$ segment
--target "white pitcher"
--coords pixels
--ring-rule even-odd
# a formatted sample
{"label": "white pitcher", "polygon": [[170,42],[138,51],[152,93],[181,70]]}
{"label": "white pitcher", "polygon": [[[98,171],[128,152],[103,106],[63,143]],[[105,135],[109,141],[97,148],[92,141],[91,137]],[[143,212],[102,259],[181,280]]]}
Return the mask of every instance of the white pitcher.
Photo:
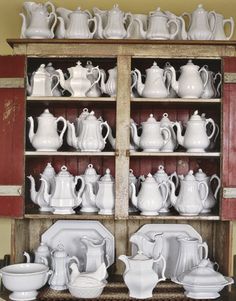
{"label": "white pitcher", "polygon": [[[231,17],[228,19],[224,19],[224,17],[222,14],[216,13],[215,14],[216,18],[215,25],[214,27],[214,17],[212,18],[210,18],[210,26],[213,32],[213,39],[216,40],[229,40],[232,38],[234,31],[234,27],[235,27],[234,23],[234,19]],[[226,35],[225,30],[225,25],[228,23],[230,26],[230,32],[228,36]]]}

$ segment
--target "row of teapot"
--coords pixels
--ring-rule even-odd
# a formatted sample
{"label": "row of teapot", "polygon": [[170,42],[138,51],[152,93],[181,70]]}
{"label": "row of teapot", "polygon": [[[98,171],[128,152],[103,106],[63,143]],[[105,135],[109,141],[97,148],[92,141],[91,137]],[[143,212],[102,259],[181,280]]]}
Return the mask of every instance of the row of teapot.
{"label": "row of teapot", "polygon": [[[216,97],[220,97],[220,89],[222,81],[222,76],[220,72],[216,73],[210,70],[206,64],[201,68],[197,65],[193,64],[192,60],[188,60],[186,65],[181,66],[179,80],[176,79],[176,71],[172,65],[168,62],[165,65],[164,69],[160,68],[155,61],[151,67],[146,69],[145,80],[143,84],[142,78],[143,76],[140,71],[136,68],[131,72],[133,79],[131,89],[135,88],[135,91],[132,92],[134,97],[159,98],[173,98],[177,97],[184,98],[202,98],[207,99]],[[215,86],[216,80],[217,82],[217,86]]]}
{"label": "row of teapot", "polygon": [[[130,189],[129,193],[130,199],[135,208],[139,209],[141,215],[158,215],[161,213],[168,213],[171,206],[173,206],[180,215],[192,216],[202,214],[210,213],[212,209],[216,205],[217,197],[221,184],[219,177],[215,174],[209,177],[200,168],[194,175],[191,169],[185,176],[172,173],[169,177],[166,173],[163,166],[159,166],[158,171],[153,175],[149,173],[146,178],[143,176],[139,177],[140,182],[136,179],[131,170],[129,181]],[[218,182],[214,192],[213,192],[211,184],[214,179]],[[176,191],[179,189],[178,195],[176,197]],[[138,186],[140,187],[138,192]],[[131,207],[131,213],[133,210]]]}
{"label": "row of teapot", "polygon": [[41,64],[37,70],[33,72],[29,80],[27,79],[27,91],[28,95],[33,97],[40,96],[62,96],[65,90],[70,93],[72,97],[99,97],[104,93],[110,96],[116,96],[117,76],[117,67],[108,70],[109,76],[106,82],[106,72],[102,69],[97,66],[95,67],[93,66],[91,61],[87,61],[85,66],[83,68],[81,61],[77,61],[76,66],[68,67],[69,77],[66,73],[65,75],[61,69],[55,69],[50,62],[46,67],[45,64]]}
{"label": "row of teapot", "polygon": [[[186,236],[176,236],[176,240],[178,248],[177,259],[174,269],[171,273],[171,280],[185,287],[187,297],[195,299],[214,299],[219,297],[219,293],[225,286],[233,283],[233,278],[225,277],[216,270],[220,266],[215,262],[211,262],[208,256],[208,246],[206,242],[201,242],[198,238]],[[163,245],[165,232],[161,232],[155,233],[155,237],[151,238],[146,234],[137,232],[130,237],[130,241],[137,251],[131,256],[121,255],[117,258],[125,264],[125,270],[123,274],[123,279],[129,290],[129,297],[137,299],[143,299],[152,298],[153,294],[153,290],[160,281],[166,281],[165,273],[168,260],[163,254]],[[200,252],[200,248],[204,250],[204,255]]]}
{"label": "row of teapot", "polygon": [[[219,14],[214,11],[207,12],[200,3],[192,13],[183,13],[180,17],[168,11],[161,11],[160,7],[146,15],[126,13],[120,10],[116,3],[112,9],[103,11],[97,8],[93,8],[94,18],[88,10],[83,10],[79,7],[74,11],[69,10],[61,7],[57,8],[49,1],[44,4],[26,1],[23,5],[26,15],[23,13],[19,14],[23,19],[21,31],[21,38],[50,39],[54,38],[85,39],[90,39],[94,38],[101,39],[140,39],[163,40],[167,39],[200,40],[228,40],[232,37],[234,30],[234,21],[232,17],[229,19],[224,19],[223,15]],[[231,28],[229,36],[226,36],[224,25],[229,22]],[[188,16],[190,23],[187,30],[183,16]]]}
{"label": "row of teapot", "polygon": [[[184,136],[182,133],[183,130],[182,123],[177,121],[176,122],[170,121],[167,113],[164,113],[161,121],[157,121],[151,113],[148,119],[141,123],[142,133],[138,136],[138,126],[133,122],[130,123],[132,140],[137,149],[141,149],[145,152],[173,152],[179,145],[185,148],[189,152],[204,152],[215,145],[216,140],[219,133],[219,127],[212,118],[206,118],[204,113],[200,116],[196,110],[187,122]],[[175,126],[177,130],[177,135],[174,130]]]}
{"label": "row of teapot", "polygon": [[[106,169],[105,173],[101,178],[101,175],[97,174],[92,164],[89,164],[83,175],[78,176],[74,176],[68,171],[66,166],[62,166],[60,171],[57,175],[51,163],[48,163],[40,177],[41,184],[37,192],[36,187],[33,175],[28,176],[31,183],[30,194],[32,202],[39,206],[39,210],[44,212],[45,211],[53,212],[53,214],[73,214],[75,213],[74,209],[80,206],[80,212],[88,212],[86,213],[97,212],[100,214],[112,215],[114,213],[115,201],[115,184],[114,179],[110,172],[110,168]],[[80,188],[77,192],[76,187],[80,179],[81,184]]]}

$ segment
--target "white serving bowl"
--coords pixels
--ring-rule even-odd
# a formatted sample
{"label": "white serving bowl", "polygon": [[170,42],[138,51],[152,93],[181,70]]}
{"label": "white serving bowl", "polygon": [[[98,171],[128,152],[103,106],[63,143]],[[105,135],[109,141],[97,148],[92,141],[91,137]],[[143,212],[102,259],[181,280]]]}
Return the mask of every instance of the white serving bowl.
{"label": "white serving bowl", "polygon": [[15,264],[11,265],[5,267],[0,270],[0,276],[2,277],[2,281],[5,288],[13,292],[9,297],[11,300],[15,300],[17,301],[22,300],[27,301],[36,299],[38,293],[37,290],[44,286],[48,279],[49,274],[52,274],[48,267],[42,264],[36,263],[23,263],[19,264]]}
{"label": "white serving bowl", "polygon": [[90,299],[93,298],[97,298],[101,295],[103,290],[106,285],[106,282],[100,282],[100,285],[95,286],[91,287],[91,286],[89,287],[73,286],[69,284],[68,283],[68,288],[72,296],[76,297],[77,298],[86,298]]}

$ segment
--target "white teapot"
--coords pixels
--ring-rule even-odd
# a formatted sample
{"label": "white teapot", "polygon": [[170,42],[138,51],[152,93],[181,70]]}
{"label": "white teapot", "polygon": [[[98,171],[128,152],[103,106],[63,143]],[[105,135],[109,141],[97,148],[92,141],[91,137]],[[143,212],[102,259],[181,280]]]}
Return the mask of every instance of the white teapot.
{"label": "white teapot", "polygon": [[[188,122],[187,123],[186,130],[184,135],[181,134],[182,130],[181,126],[179,122],[174,123],[177,127],[177,139],[179,144],[187,149],[187,152],[203,152],[207,149],[210,144],[210,140],[213,136],[215,132],[215,124],[214,120],[210,118],[206,119],[205,117],[204,121],[200,115],[199,115],[197,109],[190,118]],[[207,130],[206,126],[210,123],[212,124],[212,130],[211,134],[207,135]]]}
{"label": "white teapot", "polygon": [[[65,132],[67,125],[66,120],[61,116],[57,118],[52,115],[49,111],[48,109],[45,109],[43,113],[38,117],[37,116],[38,122],[38,126],[37,131],[38,132],[34,133],[34,121],[32,116],[28,117],[28,121],[30,122],[29,137],[31,143],[34,148],[38,151],[57,151],[57,149],[61,147],[63,143],[63,136]],[[58,133],[57,125],[59,121],[63,122],[64,126],[60,134],[59,136]]]}
{"label": "white teapot", "polygon": [[[159,6],[156,10],[149,13],[148,22],[148,26],[147,31],[145,31],[142,26],[144,25],[137,19],[140,24],[141,30],[141,35],[142,35],[144,39],[159,40],[174,39],[174,38],[177,34],[179,30],[179,25],[175,19],[172,19],[168,20],[168,16],[163,12],[159,9],[161,8]],[[175,31],[171,34],[169,28],[171,23],[173,23],[176,27]]]}
{"label": "white teapot", "polygon": [[91,88],[99,81],[100,77],[92,84],[91,83],[89,79],[87,78],[88,74],[92,73],[92,71],[93,70],[96,69],[100,72],[98,66],[93,68],[91,70],[87,70],[89,69],[83,67],[80,61],[76,62],[76,66],[68,68],[68,69],[70,76],[69,78],[65,80],[63,72],[60,69],[56,70],[59,74],[60,80],[60,84],[62,88],[70,92],[73,97],[86,97]]}
{"label": "white teapot", "polygon": [[[80,7],[79,7],[74,11],[70,12],[66,14],[66,10],[63,15],[67,15],[66,16],[66,23],[63,17],[58,17],[59,22],[58,29],[57,29],[59,33],[58,35],[62,38],[75,39],[92,39],[96,30],[97,30],[97,21],[95,18],[91,18],[91,14],[86,11],[82,11]],[[94,24],[94,30],[91,32],[89,27],[91,22],[95,23]],[[62,7],[61,9],[58,11],[62,11]]]}
{"label": "white teapot", "polygon": [[[32,175],[26,177],[30,178],[29,179],[31,183],[30,194],[32,202],[39,206],[39,210],[45,212],[50,211],[51,213],[52,209],[44,199],[44,196],[45,182],[41,181],[40,187],[38,191],[36,191],[35,184],[35,180]],[[48,183],[48,187],[49,191],[47,192],[53,191],[55,188],[55,176],[56,174],[54,169],[51,164],[52,163],[47,163],[47,165],[41,175],[41,178],[44,178]]]}
{"label": "white teapot", "polygon": [[[209,12],[204,9],[202,4],[199,4],[195,11],[194,10],[192,14],[187,13],[183,13],[183,17],[185,15],[189,16],[190,24],[188,31],[188,40],[212,40],[214,37],[213,33],[216,25],[216,15],[214,11]],[[214,18],[212,24],[213,29],[212,27],[211,29],[210,22],[211,18]]]}
{"label": "white teapot", "polygon": [[[71,129],[71,133],[72,145],[78,150],[90,152],[99,152],[103,150],[104,149],[109,132],[109,127],[106,121],[105,122],[101,122],[101,120],[96,118],[95,114],[94,116],[94,111],[91,111],[87,117],[85,119],[81,120],[81,131],[78,136],[76,136],[74,123],[72,124],[68,122],[68,127],[72,128]],[[104,126],[107,130],[105,137],[103,137],[102,132]]]}
{"label": "white teapot", "polygon": [[[207,176],[202,170],[203,169],[199,169],[194,175],[197,181],[201,182],[204,181],[207,185],[209,189],[209,192],[207,198],[204,203],[204,207],[201,213],[210,213],[212,209],[216,204],[217,200],[217,195],[219,191],[221,184],[220,178],[215,174],[210,177]],[[211,185],[211,184],[214,179],[217,181],[217,185],[214,192],[213,191]],[[203,194],[204,196],[204,192],[201,188],[200,194]]]}
{"label": "white teapot", "polygon": [[[234,31],[234,20],[231,16],[229,19],[224,19],[224,17],[222,14],[216,13],[215,12],[216,21],[214,17],[211,17],[210,20],[210,27],[213,32],[213,39],[216,40],[229,40],[232,38]],[[230,26],[230,32],[228,36],[226,35],[225,30],[225,25],[228,23]]]}
{"label": "white teapot", "polygon": [[[171,190],[170,199],[171,197],[171,202],[174,207],[179,213],[180,215],[187,216],[194,216],[199,215],[202,211],[209,192],[208,185],[203,181],[197,181],[194,176],[191,169],[185,177],[183,175],[179,176],[180,180],[180,190],[178,196],[175,195],[176,187],[174,183],[170,179]],[[200,193],[201,189],[201,186],[204,186],[205,192],[204,194]]]}
{"label": "white teapot", "polygon": [[155,60],[153,64],[150,68],[146,69],[146,75],[145,84],[142,83],[142,76],[140,71],[136,68],[135,68],[134,72],[136,73],[137,77],[137,81],[136,85],[138,93],[141,97],[154,98],[165,98],[169,95],[169,91],[165,84],[166,78],[166,72],[158,66]]}
{"label": "white teapot", "polygon": [[105,78],[105,73],[101,73],[101,91],[106,94],[107,94],[112,97],[115,97],[117,92],[117,66],[113,68],[108,70],[109,78],[108,76],[107,82]]}
{"label": "white teapot", "polygon": [[[164,274],[165,272],[166,263],[164,258],[162,255],[157,258],[150,258],[143,254],[140,250],[135,256],[129,257],[125,255],[121,255],[117,258],[125,263],[125,270],[123,275],[124,281],[127,286],[129,290],[129,298],[146,299],[152,297],[152,292],[157,283],[166,279]],[[163,261],[162,275],[160,279],[157,274],[154,270],[153,267],[156,262],[157,265],[159,261]]]}
{"label": "white teapot", "polygon": [[[164,207],[168,197],[169,192],[169,188],[166,182],[162,182],[158,184],[152,175],[149,173],[145,180],[141,183],[141,188],[137,196],[136,195],[136,188],[134,184],[132,183],[130,184],[132,188],[132,202],[134,206],[138,208],[141,212],[141,215],[150,215],[154,216],[159,214],[160,209]],[[162,197],[161,191],[161,187],[165,187],[164,189],[166,194]]]}
{"label": "white teapot", "polygon": [[112,39],[121,39],[126,38],[128,34],[129,28],[131,26],[132,22],[131,21],[129,25],[126,29],[124,24],[128,17],[128,16],[133,19],[132,14],[123,12],[119,9],[118,4],[115,4],[111,10],[106,12],[107,18],[102,18],[100,12],[97,10],[95,10],[95,17],[97,18],[98,22],[98,29],[97,34],[99,38]]}
{"label": "white teapot", "polygon": [[[73,177],[67,170],[67,166],[62,166],[60,172],[56,175],[55,180],[55,190],[48,194],[48,182],[43,178],[41,180],[45,182],[44,197],[45,201],[53,208],[53,214],[74,214],[75,212],[73,209],[79,206],[82,201],[81,196],[85,186],[84,178],[80,176]],[[81,182],[81,186],[78,192],[76,190],[76,186],[79,179]]]}
{"label": "white teapot", "polygon": [[[101,176],[98,174],[92,164],[89,164],[84,173],[82,176],[84,178],[85,184],[85,188],[82,194],[82,200],[80,212],[98,212],[98,209],[95,202],[96,195],[98,191],[98,182]],[[88,185],[89,182],[92,185]]]}
{"label": "white teapot", "polygon": [[50,74],[47,70],[45,66],[45,64],[41,64],[37,71],[33,72],[33,73],[30,79],[30,84],[27,76],[27,92],[29,96],[52,96],[55,94],[53,94],[59,83],[59,76],[56,74]]}
{"label": "white teapot", "polygon": [[[27,1],[28,2],[24,2],[23,6],[26,11],[26,17],[22,12],[20,15],[23,19],[21,31],[21,38],[47,39],[52,39],[54,36],[54,28],[57,22],[57,17],[55,13],[55,8],[53,4],[49,1],[44,4]],[[50,7],[51,11],[49,14],[48,7]],[[53,18],[55,20],[52,22]]]}
{"label": "white teapot", "polygon": [[[179,97],[184,98],[200,98],[207,84],[208,80],[208,75],[207,71],[204,66],[200,69],[200,67],[192,63],[192,60],[188,60],[188,63],[180,68],[181,69],[181,73],[179,78],[177,82],[176,77],[176,73],[175,69],[171,66],[168,68],[172,73],[171,85],[178,95]],[[205,75],[205,80],[203,83],[201,76],[199,75],[203,72],[204,72],[206,76]]]}
{"label": "white teapot", "polygon": [[[160,122],[156,121],[156,120],[151,113],[149,117],[146,122],[142,122],[142,132],[141,136],[138,136],[136,124],[134,123],[131,124],[131,132],[134,143],[140,148],[147,152],[158,152],[168,142],[171,136],[170,130],[169,129],[165,127],[161,127]],[[163,136],[165,131],[167,134],[167,138]]]}

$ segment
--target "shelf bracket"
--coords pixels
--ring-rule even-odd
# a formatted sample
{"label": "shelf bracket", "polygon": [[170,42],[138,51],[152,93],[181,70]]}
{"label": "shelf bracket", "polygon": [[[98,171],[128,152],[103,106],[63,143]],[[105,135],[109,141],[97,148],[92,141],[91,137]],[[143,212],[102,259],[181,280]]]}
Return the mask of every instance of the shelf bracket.
{"label": "shelf bracket", "polygon": [[0,185],[0,196],[21,196],[22,194],[22,186],[14,185]]}
{"label": "shelf bracket", "polygon": [[235,188],[233,187],[224,187],[223,190],[223,198],[229,199],[236,198],[236,186]]}

